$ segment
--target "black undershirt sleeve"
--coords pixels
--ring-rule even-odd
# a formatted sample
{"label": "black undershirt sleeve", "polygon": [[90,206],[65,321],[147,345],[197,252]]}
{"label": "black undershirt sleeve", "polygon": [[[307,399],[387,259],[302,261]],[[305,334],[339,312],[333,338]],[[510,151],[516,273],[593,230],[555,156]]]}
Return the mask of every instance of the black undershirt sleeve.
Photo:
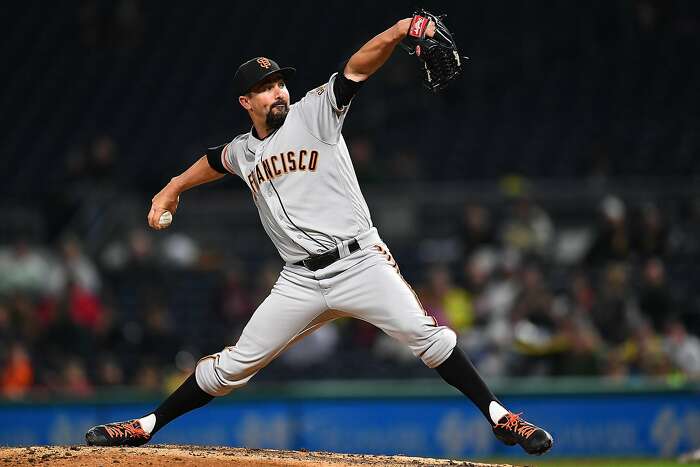
{"label": "black undershirt sleeve", "polygon": [[221,152],[225,145],[221,145],[213,148],[207,148],[205,152],[209,166],[216,171],[223,174],[228,174],[229,172],[225,169],[221,160]]}
{"label": "black undershirt sleeve", "polygon": [[337,106],[342,108],[349,104],[351,100],[364,83],[364,81],[356,82],[349,79],[343,74],[344,66],[343,66],[334,80],[333,90]]}

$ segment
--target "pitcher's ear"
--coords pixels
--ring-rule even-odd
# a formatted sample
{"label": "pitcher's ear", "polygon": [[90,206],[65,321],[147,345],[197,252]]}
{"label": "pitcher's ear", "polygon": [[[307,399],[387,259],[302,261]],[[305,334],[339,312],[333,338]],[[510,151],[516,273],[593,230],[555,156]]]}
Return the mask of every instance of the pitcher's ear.
{"label": "pitcher's ear", "polygon": [[238,98],[240,104],[244,109],[249,110],[252,108],[249,98],[247,95],[243,95]]}

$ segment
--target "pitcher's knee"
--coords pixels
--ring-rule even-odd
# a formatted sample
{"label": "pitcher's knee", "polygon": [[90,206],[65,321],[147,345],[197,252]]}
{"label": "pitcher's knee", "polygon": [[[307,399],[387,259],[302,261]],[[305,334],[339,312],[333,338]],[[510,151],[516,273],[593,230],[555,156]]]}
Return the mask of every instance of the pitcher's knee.
{"label": "pitcher's knee", "polygon": [[245,363],[236,358],[235,348],[228,348],[223,351],[218,353],[201,359],[197,364],[195,370],[195,375],[197,383],[203,391],[213,396],[222,396],[229,393],[236,388],[244,386],[259,371],[260,366],[246,362]]}
{"label": "pitcher's knee", "polygon": [[425,343],[418,350],[417,354],[428,368],[434,368],[440,365],[448,358],[455,347],[457,342],[457,337],[454,331],[444,326],[435,328],[436,332],[432,333]]}

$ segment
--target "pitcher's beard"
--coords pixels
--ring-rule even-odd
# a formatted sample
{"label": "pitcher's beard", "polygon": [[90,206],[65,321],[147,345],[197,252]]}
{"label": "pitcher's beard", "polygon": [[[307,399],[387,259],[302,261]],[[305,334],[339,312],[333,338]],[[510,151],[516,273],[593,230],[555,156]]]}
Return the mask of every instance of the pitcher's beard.
{"label": "pitcher's beard", "polygon": [[271,108],[266,117],[266,124],[269,130],[275,130],[280,128],[284,123],[289,111],[289,107],[285,106],[284,110],[273,112],[273,108]]}

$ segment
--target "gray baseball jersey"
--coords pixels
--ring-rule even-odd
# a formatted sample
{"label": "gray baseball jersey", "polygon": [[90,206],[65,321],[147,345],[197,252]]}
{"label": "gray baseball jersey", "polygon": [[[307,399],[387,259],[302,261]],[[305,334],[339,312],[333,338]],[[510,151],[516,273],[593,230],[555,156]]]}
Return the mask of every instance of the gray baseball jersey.
{"label": "gray baseball jersey", "polygon": [[[227,170],[240,176],[249,186],[264,227],[286,264],[267,298],[257,307],[235,345],[201,359],[196,366],[196,378],[198,386],[212,396],[220,396],[246,384],[257,372],[292,344],[326,323],[342,316],[354,317],[376,325],[389,335],[404,343],[430,368],[436,367],[446,360],[456,345],[456,334],[427,314],[409,285],[404,281],[390,252],[372,225],[368,208],[361,193],[341,130],[348,107],[337,108],[333,90],[336,75],[332,75],[329,82],[311,91],[291,108],[282,127],[261,141],[251,133],[240,135],[222,149],[222,163]],[[314,254],[337,247],[341,258],[325,268],[313,271],[294,263]],[[348,244],[355,237],[360,249],[350,253]]]}
{"label": "gray baseball jersey", "polygon": [[333,248],[343,240],[348,240],[372,228],[372,223],[367,205],[361,192],[341,129],[349,106],[339,109],[332,90],[337,73],[332,75],[327,83],[309,92],[298,102],[291,106],[283,126],[262,141],[251,132],[239,135],[223,148],[221,155],[223,166],[229,171],[241,177],[249,186],[263,225],[284,261],[292,263]]}

